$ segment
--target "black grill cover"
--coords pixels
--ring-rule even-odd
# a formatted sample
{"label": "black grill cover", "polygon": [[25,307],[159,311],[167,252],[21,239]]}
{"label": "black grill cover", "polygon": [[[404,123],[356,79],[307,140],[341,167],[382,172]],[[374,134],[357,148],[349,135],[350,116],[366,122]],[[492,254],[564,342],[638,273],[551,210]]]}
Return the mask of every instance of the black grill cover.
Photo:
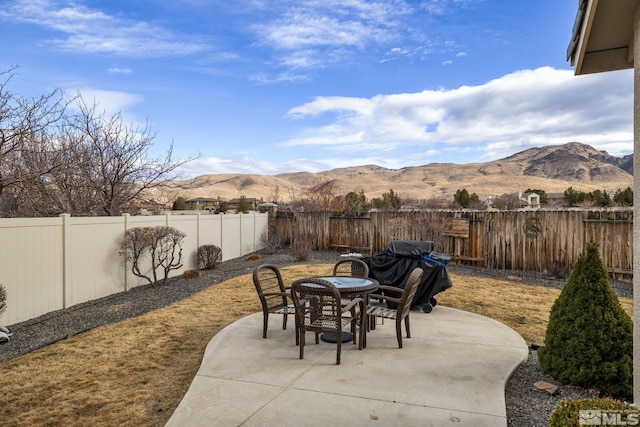
{"label": "black grill cover", "polygon": [[[430,243],[433,249],[433,242],[411,241],[393,241],[388,251],[368,257],[362,258],[369,267],[369,277],[376,279],[381,284],[404,288],[412,270],[417,267],[423,268],[423,275],[411,306],[424,306],[428,304],[435,305],[434,296],[452,286],[445,263],[451,258],[445,255],[430,252],[426,255],[422,250],[430,246],[423,243]],[[391,251],[391,247],[400,249],[403,254],[398,254]],[[411,242],[416,242],[415,247],[411,247]],[[397,246],[394,242],[403,242]],[[389,302],[390,308],[394,308]]]}
{"label": "black grill cover", "polygon": [[399,240],[394,240],[389,244],[388,251],[396,255],[411,256],[416,256],[429,255],[434,249],[434,243],[431,241],[400,240]]}

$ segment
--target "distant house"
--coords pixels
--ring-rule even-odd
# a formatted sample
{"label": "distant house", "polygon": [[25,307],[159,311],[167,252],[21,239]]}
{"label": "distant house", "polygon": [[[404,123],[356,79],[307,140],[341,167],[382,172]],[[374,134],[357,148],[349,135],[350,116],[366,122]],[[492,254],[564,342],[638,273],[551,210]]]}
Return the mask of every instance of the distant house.
{"label": "distant house", "polygon": [[[234,198],[227,202],[227,207],[229,210],[233,210],[238,211],[242,198]],[[244,202],[248,204],[250,206],[250,210],[257,210],[257,207],[260,202],[255,198],[244,198]]]}
{"label": "distant house", "polygon": [[540,200],[540,195],[536,193],[532,192],[528,192],[524,193],[521,191],[519,191],[519,200],[521,201],[524,208],[533,209],[539,209],[541,205]]}
{"label": "distant house", "polygon": [[141,200],[130,203],[126,206],[125,211],[137,215],[145,215],[156,212],[160,212],[171,208],[166,204],[162,203],[152,200]]}
{"label": "distant house", "polygon": [[485,210],[490,210],[494,208],[494,199],[492,195],[489,195],[485,200],[481,202],[482,208],[487,209]]}
{"label": "distant house", "polygon": [[482,202],[482,206],[488,210],[500,209],[507,210],[526,209],[524,210],[539,209],[541,206],[540,195],[534,192],[524,192],[521,190],[517,193],[511,193],[496,197],[490,196],[484,201]]}
{"label": "distant house", "polygon": [[214,210],[218,207],[219,203],[218,199],[200,197],[196,198],[189,199],[184,201],[184,210]]}
{"label": "distant house", "polygon": [[266,203],[259,203],[257,207],[258,211],[262,213],[267,212],[276,212],[278,208],[278,205],[274,203],[268,202],[264,202]]}

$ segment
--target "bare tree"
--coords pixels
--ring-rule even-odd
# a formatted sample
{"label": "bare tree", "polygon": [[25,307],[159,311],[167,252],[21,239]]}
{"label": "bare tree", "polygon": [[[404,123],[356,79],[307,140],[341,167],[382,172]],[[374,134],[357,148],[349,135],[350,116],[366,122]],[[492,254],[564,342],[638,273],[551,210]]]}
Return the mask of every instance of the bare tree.
{"label": "bare tree", "polygon": [[321,210],[329,210],[333,199],[337,196],[338,188],[336,181],[327,178],[323,178],[318,182],[308,187],[307,190],[310,200]]}
{"label": "bare tree", "polygon": [[88,106],[79,95],[71,101],[76,103],[78,111],[72,114],[60,90],[34,98],[19,97],[7,89],[16,69],[15,67],[0,73],[0,212],[6,216],[46,216],[67,213],[78,215],[116,215],[137,210],[137,205],[153,199],[152,191],[158,188],[194,188],[203,184],[196,180],[185,181],[178,168],[196,157],[179,160],[173,159],[173,144],[169,148],[164,156],[152,156],[150,152],[155,134],[148,125],[125,124],[120,112],[109,116],[104,112],[100,112],[96,103]]}
{"label": "bare tree", "polygon": [[336,196],[337,190],[337,185],[336,181],[325,178],[322,178],[317,181],[303,188],[304,197],[297,197],[292,188],[290,189],[291,205],[294,210],[317,211],[327,211],[331,210],[333,202]]}
{"label": "bare tree", "polygon": [[43,176],[64,166],[63,160],[56,156],[57,148],[56,136],[65,113],[67,105],[63,99],[62,93],[58,90],[38,97],[29,98],[16,95],[9,90],[8,86],[18,67],[13,67],[6,71],[0,72],[0,118],[0,187],[1,205],[5,215],[11,214],[5,208],[18,207],[21,203],[21,197],[18,196],[26,185],[41,180]]}
{"label": "bare tree", "polygon": [[[16,194],[21,202],[15,209],[18,214],[24,216],[47,216],[68,213],[75,215],[96,215],[100,210],[100,199],[94,186],[86,184],[90,181],[89,166],[93,160],[90,151],[84,148],[81,139],[76,135],[68,132],[58,135],[55,149],[45,154],[38,152],[29,152],[22,156],[33,170],[50,170],[36,180],[26,182],[19,186],[19,190]],[[52,167],[47,166],[52,163],[60,166]]]}
{"label": "bare tree", "polygon": [[273,203],[277,204],[279,203],[280,195],[280,186],[276,184],[273,189],[270,195],[270,201]]}
{"label": "bare tree", "polygon": [[161,188],[165,190],[172,187],[195,185],[193,181],[182,181],[183,175],[178,171],[179,167],[197,157],[180,160],[173,160],[173,143],[164,156],[154,157],[149,154],[155,135],[147,122],[144,126],[124,123],[121,112],[109,116],[104,112],[99,112],[97,104],[87,105],[80,95],[77,100],[78,113],[68,117],[63,133],[65,140],[64,149],[73,164],[73,170],[65,169],[57,171],[51,175],[49,198],[59,198],[57,206],[64,207],[66,212],[82,215],[116,215],[135,210],[136,204],[148,199],[151,190]]}
{"label": "bare tree", "polygon": [[513,210],[521,208],[521,202],[519,198],[516,194],[505,194],[495,197],[492,201],[492,205],[495,209],[502,210]]}

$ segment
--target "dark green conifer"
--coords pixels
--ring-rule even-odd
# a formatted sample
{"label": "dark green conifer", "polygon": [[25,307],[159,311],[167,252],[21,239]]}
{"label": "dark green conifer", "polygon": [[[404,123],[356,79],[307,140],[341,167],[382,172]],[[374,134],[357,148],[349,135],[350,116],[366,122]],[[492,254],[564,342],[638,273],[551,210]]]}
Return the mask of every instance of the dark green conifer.
{"label": "dark green conifer", "polygon": [[622,308],[616,295],[609,285],[608,273],[598,253],[598,244],[590,242],[577,261],[571,274],[560,295],[552,306],[544,344],[538,351],[539,364],[545,372],[563,383],[589,388],[595,388],[603,394],[626,398],[632,397],[632,349],[633,345],[632,320]]}

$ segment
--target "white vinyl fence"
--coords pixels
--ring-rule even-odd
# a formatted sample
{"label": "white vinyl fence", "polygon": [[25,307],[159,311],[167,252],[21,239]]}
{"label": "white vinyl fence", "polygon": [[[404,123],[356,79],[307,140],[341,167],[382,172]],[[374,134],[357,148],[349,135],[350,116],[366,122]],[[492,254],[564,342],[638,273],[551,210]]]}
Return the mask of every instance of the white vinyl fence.
{"label": "white vinyl fence", "polygon": [[196,254],[198,246],[212,244],[221,247],[223,261],[243,256],[262,248],[260,236],[268,230],[268,214],[251,212],[246,214],[212,215],[205,214],[141,216],[95,217],[72,217],[66,214],[56,218],[0,219],[0,284],[4,285],[7,293],[7,309],[0,319],[0,325],[10,325],[37,317],[43,314],[130,289],[148,283],[143,279],[134,276],[125,265],[124,259],[119,253],[119,245],[125,231],[131,228],[149,226],[171,226],[187,234],[182,243],[182,269],[173,271],[172,276],[180,274],[187,269],[197,268]]}

